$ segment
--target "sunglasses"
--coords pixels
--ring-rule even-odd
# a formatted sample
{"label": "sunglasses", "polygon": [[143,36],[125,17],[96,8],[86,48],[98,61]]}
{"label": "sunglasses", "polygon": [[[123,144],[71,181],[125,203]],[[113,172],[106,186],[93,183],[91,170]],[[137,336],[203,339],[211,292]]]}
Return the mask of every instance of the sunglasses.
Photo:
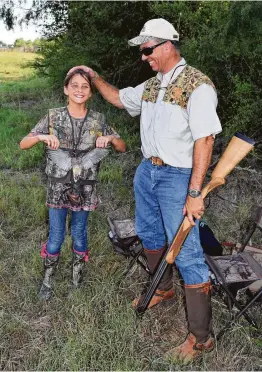
{"label": "sunglasses", "polygon": [[160,43],[151,47],[147,47],[140,50],[140,53],[146,55],[144,56],[148,56],[152,54],[154,50],[154,49],[163,44],[167,42],[165,41],[164,41]]}

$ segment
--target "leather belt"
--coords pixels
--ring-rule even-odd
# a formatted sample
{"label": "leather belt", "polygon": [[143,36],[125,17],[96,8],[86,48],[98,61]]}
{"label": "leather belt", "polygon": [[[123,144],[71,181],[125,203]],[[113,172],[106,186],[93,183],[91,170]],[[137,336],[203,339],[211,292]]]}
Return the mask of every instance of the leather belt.
{"label": "leather belt", "polygon": [[148,159],[151,160],[152,165],[159,166],[163,166],[167,165],[167,164],[163,162],[163,160],[158,157],[155,157],[153,156]]}

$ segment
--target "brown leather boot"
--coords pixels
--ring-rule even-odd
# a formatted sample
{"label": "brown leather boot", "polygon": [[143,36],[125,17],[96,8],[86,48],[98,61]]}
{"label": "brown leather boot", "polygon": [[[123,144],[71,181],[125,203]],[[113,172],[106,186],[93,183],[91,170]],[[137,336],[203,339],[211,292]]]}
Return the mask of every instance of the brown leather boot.
{"label": "brown leather boot", "polygon": [[187,310],[188,317],[189,331],[190,332],[184,343],[166,353],[166,358],[175,362],[179,361],[185,364],[192,362],[196,357],[200,356],[204,352],[211,351],[214,346],[214,340],[212,336],[212,325],[211,320],[212,316],[211,303],[211,286],[210,282],[194,285],[185,285],[185,290]]}
{"label": "brown leather boot", "polygon": [[[163,301],[173,298],[175,293],[172,287],[173,283],[172,282],[172,265],[168,265],[168,267],[157,289],[148,306],[149,309]],[[166,250],[166,245],[160,249],[152,251],[144,248],[144,252],[147,260],[151,278],[154,274]],[[132,302],[132,307],[136,308],[139,303],[143,300],[144,295],[143,294],[136,298]]]}

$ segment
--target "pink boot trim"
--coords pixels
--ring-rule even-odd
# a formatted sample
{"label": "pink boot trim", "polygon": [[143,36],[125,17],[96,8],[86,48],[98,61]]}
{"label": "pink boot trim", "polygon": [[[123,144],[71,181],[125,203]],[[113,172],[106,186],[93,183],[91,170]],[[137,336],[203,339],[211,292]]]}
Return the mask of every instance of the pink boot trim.
{"label": "pink boot trim", "polygon": [[87,262],[89,259],[88,255],[88,251],[84,252],[80,252],[74,249],[74,247],[72,247],[73,252],[74,252],[79,255],[85,254],[84,258],[84,262]]}
{"label": "pink boot trim", "polygon": [[48,253],[46,247],[47,249],[47,241],[43,243],[41,247],[40,256],[44,258],[48,257],[46,256],[55,257],[59,255],[59,253],[55,254],[50,254]]}

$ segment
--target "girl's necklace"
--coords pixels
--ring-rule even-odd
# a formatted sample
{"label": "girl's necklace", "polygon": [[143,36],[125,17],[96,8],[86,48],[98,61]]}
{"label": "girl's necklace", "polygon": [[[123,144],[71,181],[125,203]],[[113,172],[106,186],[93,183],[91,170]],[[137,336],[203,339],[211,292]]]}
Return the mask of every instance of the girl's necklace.
{"label": "girl's necklace", "polygon": [[72,131],[72,137],[73,147],[72,156],[76,156],[76,152],[81,139],[81,136],[84,123],[86,120],[88,113],[88,109],[87,111],[84,118],[80,124],[80,128],[79,133],[77,140],[75,140],[74,130],[74,126],[72,117],[69,112],[68,108],[65,109],[67,109],[67,113],[69,117],[71,125]]}

